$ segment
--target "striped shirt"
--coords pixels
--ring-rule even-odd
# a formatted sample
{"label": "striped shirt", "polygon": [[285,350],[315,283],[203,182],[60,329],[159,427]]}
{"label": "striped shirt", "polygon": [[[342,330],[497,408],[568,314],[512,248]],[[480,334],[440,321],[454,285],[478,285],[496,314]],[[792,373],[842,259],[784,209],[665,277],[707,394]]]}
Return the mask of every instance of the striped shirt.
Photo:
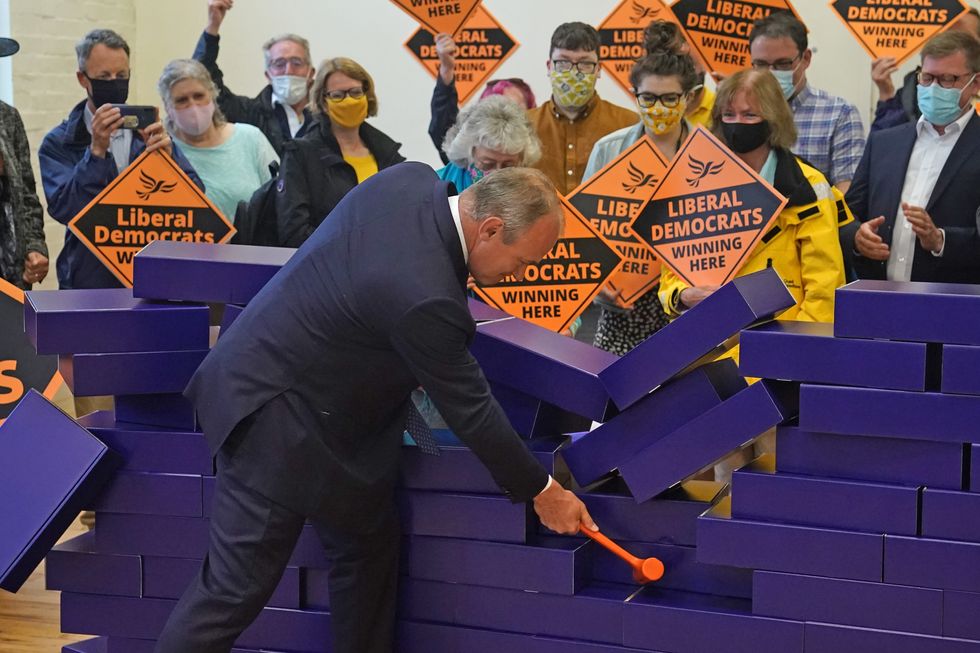
{"label": "striped shirt", "polygon": [[850,181],[853,177],[864,150],[866,138],[862,122],[857,108],[843,99],[806,85],[790,102],[798,133],[798,140],[792,151],[823,173],[832,184]]}

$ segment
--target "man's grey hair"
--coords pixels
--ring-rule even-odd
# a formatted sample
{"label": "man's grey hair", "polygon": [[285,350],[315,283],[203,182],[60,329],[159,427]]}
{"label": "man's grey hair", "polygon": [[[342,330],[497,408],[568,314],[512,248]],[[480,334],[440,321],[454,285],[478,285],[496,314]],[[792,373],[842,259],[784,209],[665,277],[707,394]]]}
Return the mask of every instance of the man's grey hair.
{"label": "man's grey hair", "polygon": [[130,57],[130,48],[127,42],[119,34],[112,30],[108,29],[94,29],[89,32],[76,44],[75,49],[77,57],[79,71],[84,72],[86,71],[87,62],[92,50],[96,45],[101,44],[111,49],[120,49],[124,50],[127,56]]}
{"label": "man's grey hair", "polygon": [[[227,122],[217,103],[218,89],[205,66],[194,59],[176,59],[166,64],[158,81],[157,90],[165,106],[172,106],[172,87],[182,81],[191,79],[200,82],[208,92],[215,107],[213,119],[213,124],[219,127]],[[165,125],[168,131],[173,133],[175,126],[168,115],[165,120]]]}
{"label": "man's grey hair", "polygon": [[545,215],[556,215],[563,221],[563,212],[557,191],[549,178],[539,170],[528,168],[512,167],[496,171],[471,186],[460,196],[467,212],[474,221],[481,222],[490,217],[498,217],[504,222],[504,242],[509,244]]}
{"label": "man's grey hair", "polygon": [[461,112],[456,123],[449,130],[444,141],[443,148],[450,161],[461,168],[467,168],[472,162],[474,148],[479,146],[512,155],[521,155],[521,165],[531,166],[541,158],[541,143],[532,124],[527,117],[525,109],[509,98],[498,95],[484,98]]}
{"label": "man's grey hair", "polygon": [[928,58],[938,59],[954,55],[958,52],[963,52],[968,67],[975,73],[980,72],[980,42],[969,33],[957,31],[945,31],[927,41],[921,52],[921,58],[923,62]]}
{"label": "man's grey hair", "polygon": [[290,41],[296,43],[304,49],[306,63],[312,66],[309,41],[302,37],[293,33],[284,33],[271,38],[262,45],[262,49],[264,57],[265,67],[268,68],[271,62],[270,49],[278,43],[285,41]]}

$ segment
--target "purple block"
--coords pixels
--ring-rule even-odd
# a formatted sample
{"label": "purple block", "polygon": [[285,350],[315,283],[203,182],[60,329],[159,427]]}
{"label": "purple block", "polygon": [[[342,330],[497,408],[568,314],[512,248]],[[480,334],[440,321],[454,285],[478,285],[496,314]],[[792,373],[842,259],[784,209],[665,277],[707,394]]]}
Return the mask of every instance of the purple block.
{"label": "purple block", "polygon": [[550,437],[588,429],[592,422],[590,418],[574,414],[498,382],[491,382],[490,385],[493,396],[501,406],[515,430],[521,435],[527,438]]}
{"label": "purple block", "polygon": [[189,517],[202,517],[202,476],[161,474],[120,471],[88,507],[93,510],[115,513],[127,513]]}
{"label": "purple block", "polygon": [[[973,492],[980,492],[980,445],[970,445],[969,455],[970,469],[969,489]],[[944,487],[934,484],[932,485],[935,487]]]}
{"label": "purple block", "polygon": [[212,459],[202,433],[193,431],[174,431],[142,425],[116,423],[113,411],[99,411],[79,418],[78,423],[89,430],[118,454],[122,461],[121,470],[170,474],[213,474],[214,470]]}
{"label": "purple block", "polygon": [[[878,582],[882,580],[882,535],[732,519],[730,515],[730,498],[726,498],[699,519],[698,530],[697,559],[701,562],[747,568]],[[910,584],[895,580],[886,578],[887,583]]]}
{"label": "purple block", "polygon": [[140,597],[142,589],[142,561],[139,555],[120,555],[99,553],[95,547],[95,534],[89,532],[55,546],[46,557],[45,572],[45,588],[49,590]]}
{"label": "purple block", "polygon": [[779,472],[906,485],[916,487],[922,485],[950,489],[961,489],[965,471],[963,447],[957,443],[940,442],[885,438],[871,438],[811,432],[792,426],[780,426],[777,431],[777,450],[776,467]]}
{"label": "purple block", "polygon": [[649,586],[626,604],[624,614],[624,645],[641,648],[656,649],[678,653],[704,653],[708,651],[723,651],[727,653],[803,653],[803,623],[753,615],[749,601],[667,591]]}
{"label": "purple block", "polygon": [[922,391],[926,389],[926,343],[916,343],[834,338],[834,324],[796,321],[776,321],[741,332],[739,368],[744,376],[824,384],[886,388],[899,390]]}
{"label": "purple block", "polygon": [[732,516],[738,519],[785,523],[879,533],[914,535],[918,534],[919,500],[919,488],[912,487],[856,482],[779,473],[773,473],[774,456],[768,455],[735,472],[732,479]]}
{"label": "purple block", "polygon": [[599,643],[504,632],[431,623],[400,622],[396,636],[399,653],[454,653],[464,651],[468,653],[499,653],[503,651],[525,653],[645,653],[639,649]]}
{"label": "purple block", "polygon": [[941,389],[943,393],[955,394],[980,395],[980,375],[976,374],[980,366],[980,347],[947,344],[942,347],[942,356]]}
{"label": "purple block", "polygon": [[172,241],[155,241],[144,248],[134,257],[133,288],[134,296],[144,298],[219,303],[247,304],[286,263],[294,253],[295,249],[222,244],[188,243]]}
{"label": "purple block", "polygon": [[760,571],[756,571],[753,578],[752,605],[754,614],[804,621],[813,621],[942,636],[944,619],[943,592],[939,590]]}
{"label": "purple block", "polygon": [[419,491],[406,491],[398,495],[404,533],[414,535],[466,538],[500,542],[527,543],[532,516],[529,503],[513,503],[503,495],[455,494]]}
{"label": "purple block", "polygon": [[980,653],[980,642],[883,630],[878,630],[818,623],[807,623],[805,627],[806,653]]}
{"label": "purple block", "polygon": [[211,516],[211,511],[216,481],[216,477],[212,476],[202,476],[202,516],[207,518]]}
{"label": "purple block", "polygon": [[886,535],[884,551],[884,579],[887,583],[973,592],[980,592],[980,544],[921,538]]}
{"label": "purple block", "polygon": [[132,395],[174,393],[182,393],[192,375],[208,353],[207,349],[201,350],[162,352],[85,354],[62,355],[58,357],[58,369],[75,396]]}
{"label": "purple block", "polygon": [[245,309],[245,307],[241,305],[231,304],[225,304],[218,336],[219,338],[230,329],[233,324]]}
{"label": "purple block", "polygon": [[[194,577],[199,573],[202,563],[201,559],[143,556],[143,598],[179,599]],[[267,604],[270,607],[299,609],[301,594],[300,569],[296,567],[287,567],[276,589]]]}
{"label": "purple block", "polygon": [[62,653],[108,653],[107,644],[107,638],[101,637],[65,645],[61,649]]}
{"label": "purple block", "polygon": [[209,522],[203,518],[173,517],[150,515],[103,513],[97,515],[98,526],[95,531],[98,552],[152,556],[203,559],[208,549],[209,535]]}
{"label": "purple block", "polygon": [[859,280],[836,290],[834,333],[839,337],[898,340],[973,345],[980,345],[980,285],[956,284]]}
{"label": "purple block", "polygon": [[600,373],[600,378],[615,403],[621,410],[637,402],[646,394],[680,373],[712,358],[734,345],[741,330],[770,319],[796,303],[775,270],[766,269],[761,271],[736,278],[715,292],[710,297],[663,328]]}
{"label": "purple block", "polygon": [[921,535],[928,538],[958,540],[963,540],[980,543],[980,494],[926,488],[923,492],[922,499]]}
{"label": "purple block", "polygon": [[942,623],[944,636],[976,640],[980,640],[980,620],[976,619],[980,611],[980,593],[962,592],[947,590],[942,592],[943,602],[943,619]]}
{"label": "purple block", "polygon": [[117,465],[117,458],[105,445],[34,390],[29,390],[0,428],[0,498],[0,558],[0,588],[15,593],[72,522],[80,511],[110,479]]}
{"label": "purple block", "polygon": [[595,420],[604,420],[607,413],[609,397],[598,376],[600,372],[617,359],[615,355],[523,320],[513,319],[480,324],[470,348],[488,378],[574,413]]}
{"label": "purple block", "polygon": [[795,416],[798,391],[796,385],[770,381],[760,381],[728,398],[627,459],[619,466],[620,472],[638,502],[649,499],[681,480],[712,464],[734,450],[777,425]]}
{"label": "purple block", "polygon": [[[107,647],[104,653],[154,653],[156,642],[153,640],[147,640],[112,637],[105,638],[107,643]],[[233,647],[230,653],[286,653],[281,651],[265,648],[260,651],[253,649],[238,647]]]}
{"label": "purple block", "polygon": [[160,394],[158,395],[121,395],[115,397],[115,418],[119,422],[184,430],[195,430],[197,426],[196,413],[192,404],[180,394]]}
{"label": "purple block", "polygon": [[638,453],[704,413],[745,387],[745,381],[738,375],[737,366],[732,360],[726,359],[700,367],[664,386],[645,398],[633,408],[618,415],[589,433],[575,440],[562,450],[562,456],[579,485],[589,484],[627,462]]}
{"label": "purple block", "polygon": [[470,313],[474,320],[478,323],[486,322],[505,319],[515,319],[510,314],[495,308],[482,301],[471,297],[467,300]]}
{"label": "purple block", "polygon": [[208,349],[208,308],[204,306],[156,302],[134,298],[130,288],[51,291],[30,291],[25,294],[25,331],[39,354],[145,352]]}
{"label": "purple block", "polygon": [[[330,601],[329,592],[328,569],[306,568],[302,570],[301,597],[301,608],[306,609],[329,611]],[[406,578],[401,578],[398,583],[401,590],[407,583],[416,582]],[[441,587],[442,583],[432,583]],[[417,581],[421,583],[427,581]]]}

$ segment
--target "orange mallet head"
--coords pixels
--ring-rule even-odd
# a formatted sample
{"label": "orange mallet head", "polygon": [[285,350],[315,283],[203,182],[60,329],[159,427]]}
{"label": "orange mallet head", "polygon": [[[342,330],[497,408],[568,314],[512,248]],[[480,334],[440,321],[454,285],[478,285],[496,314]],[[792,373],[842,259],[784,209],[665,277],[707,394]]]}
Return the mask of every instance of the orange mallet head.
{"label": "orange mallet head", "polygon": [[654,557],[643,559],[634,556],[598,531],[592,531],[580,525],[580,531],[622,559],[633,568],[633,579],[640,584],[644,584],[656,581],[663,577],[665,569],[662,561]]}

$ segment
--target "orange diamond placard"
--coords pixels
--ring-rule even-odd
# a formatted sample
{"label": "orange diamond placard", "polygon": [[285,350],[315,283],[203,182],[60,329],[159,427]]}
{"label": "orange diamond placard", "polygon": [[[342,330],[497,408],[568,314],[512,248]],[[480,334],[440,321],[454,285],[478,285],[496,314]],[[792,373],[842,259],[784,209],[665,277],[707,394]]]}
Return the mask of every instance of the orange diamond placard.
{"label": "orange diamond placard", "polygon": [[622,259],[616,251],[574,207],[562,199],[565,223],[563,232],[552,251],[538,263],[526,267],[523,280],[510,277],[497,285],[477,287],[476,292],[485,302],[510,314],[557,332],[567,330],[584,311],[606,281],[619,267]]}
{"label": "orange diamond placard", "polygon": [[567,199],[592,225],[604,237],[612,243],[623,259],[622,266],[610,278],[607,284],[619,292],[624,304],[630,305],[657,284],[660,276],[660,262],[649,247],[642,242],[629,226],[649,201],[657,185],[663,177],[668,164],[649,138],[645,136],[573,191]]}
{"label": "orange diamond placard", "polygon": [[69,223],[69,228],[103,263],[124,286],[132,287],[133,257],[143,246],[155,240],[172,240],[184,242],[225,243],[236,233],[231,223],[166,153],[158,150],[141,155]]}
{"label": "orange diamond placard", "polygon": [[392,2],[411,16],[424,28],[435,34],[442,33],[455,34],[466,22],[480,5],[480,0],[392,0]]}
{"label": "orange diamond placard", "polygon": [[643,46],[644,29],[653,21],[662,20],[677,23],[676,19],[663,0],[623,0],[598,27],[600,42],[599,56],[603,67],[626,93],[632,95],[629,75],[635,61],[645,56],[646,52]]}
{"label": "orange diamond placard", "polygon": [[929,39],[951,26],[969,7],[960,0],[931,0],[914,3],[883,3],[878,0],[835,0],[830,3],[832,8],[872,58],[893,57],[899,65],[913,54]]}
{"label": "orange diamond placard", "polygon": [[[455,37],[457,48],[455,68],[455,80],[460,106],[488,81],[500,66],[520,45],[481,4]],[[439,64],[433,32],[419,28],[405,44],[413,55],[434,78],[438,75]]]}
{"label": "orange diamond placard", "polygon": [[691,286],[722,285],[735,277],[751,252],[788,201],[700,125],[681,148],[650,201],[631,226],[638,237],[652,249],[665,265]]}
{"label": "orange diamond placard", "polygon": [[0,423],[2,423],[29,389],[34,389],[52,400],[63,382],[57,368],[57,355],[38,355],[24,331],[24,291],[0,278]]}
{"label": "orange diamond placard", "polygon": [[751,65],[748,37],[753,23],[775,12],[790,12],[799,17],[789,0],[679,0],[670,7],[678,22],[687,34],[689,44],[698,53],[708,70],[728,76]]}

